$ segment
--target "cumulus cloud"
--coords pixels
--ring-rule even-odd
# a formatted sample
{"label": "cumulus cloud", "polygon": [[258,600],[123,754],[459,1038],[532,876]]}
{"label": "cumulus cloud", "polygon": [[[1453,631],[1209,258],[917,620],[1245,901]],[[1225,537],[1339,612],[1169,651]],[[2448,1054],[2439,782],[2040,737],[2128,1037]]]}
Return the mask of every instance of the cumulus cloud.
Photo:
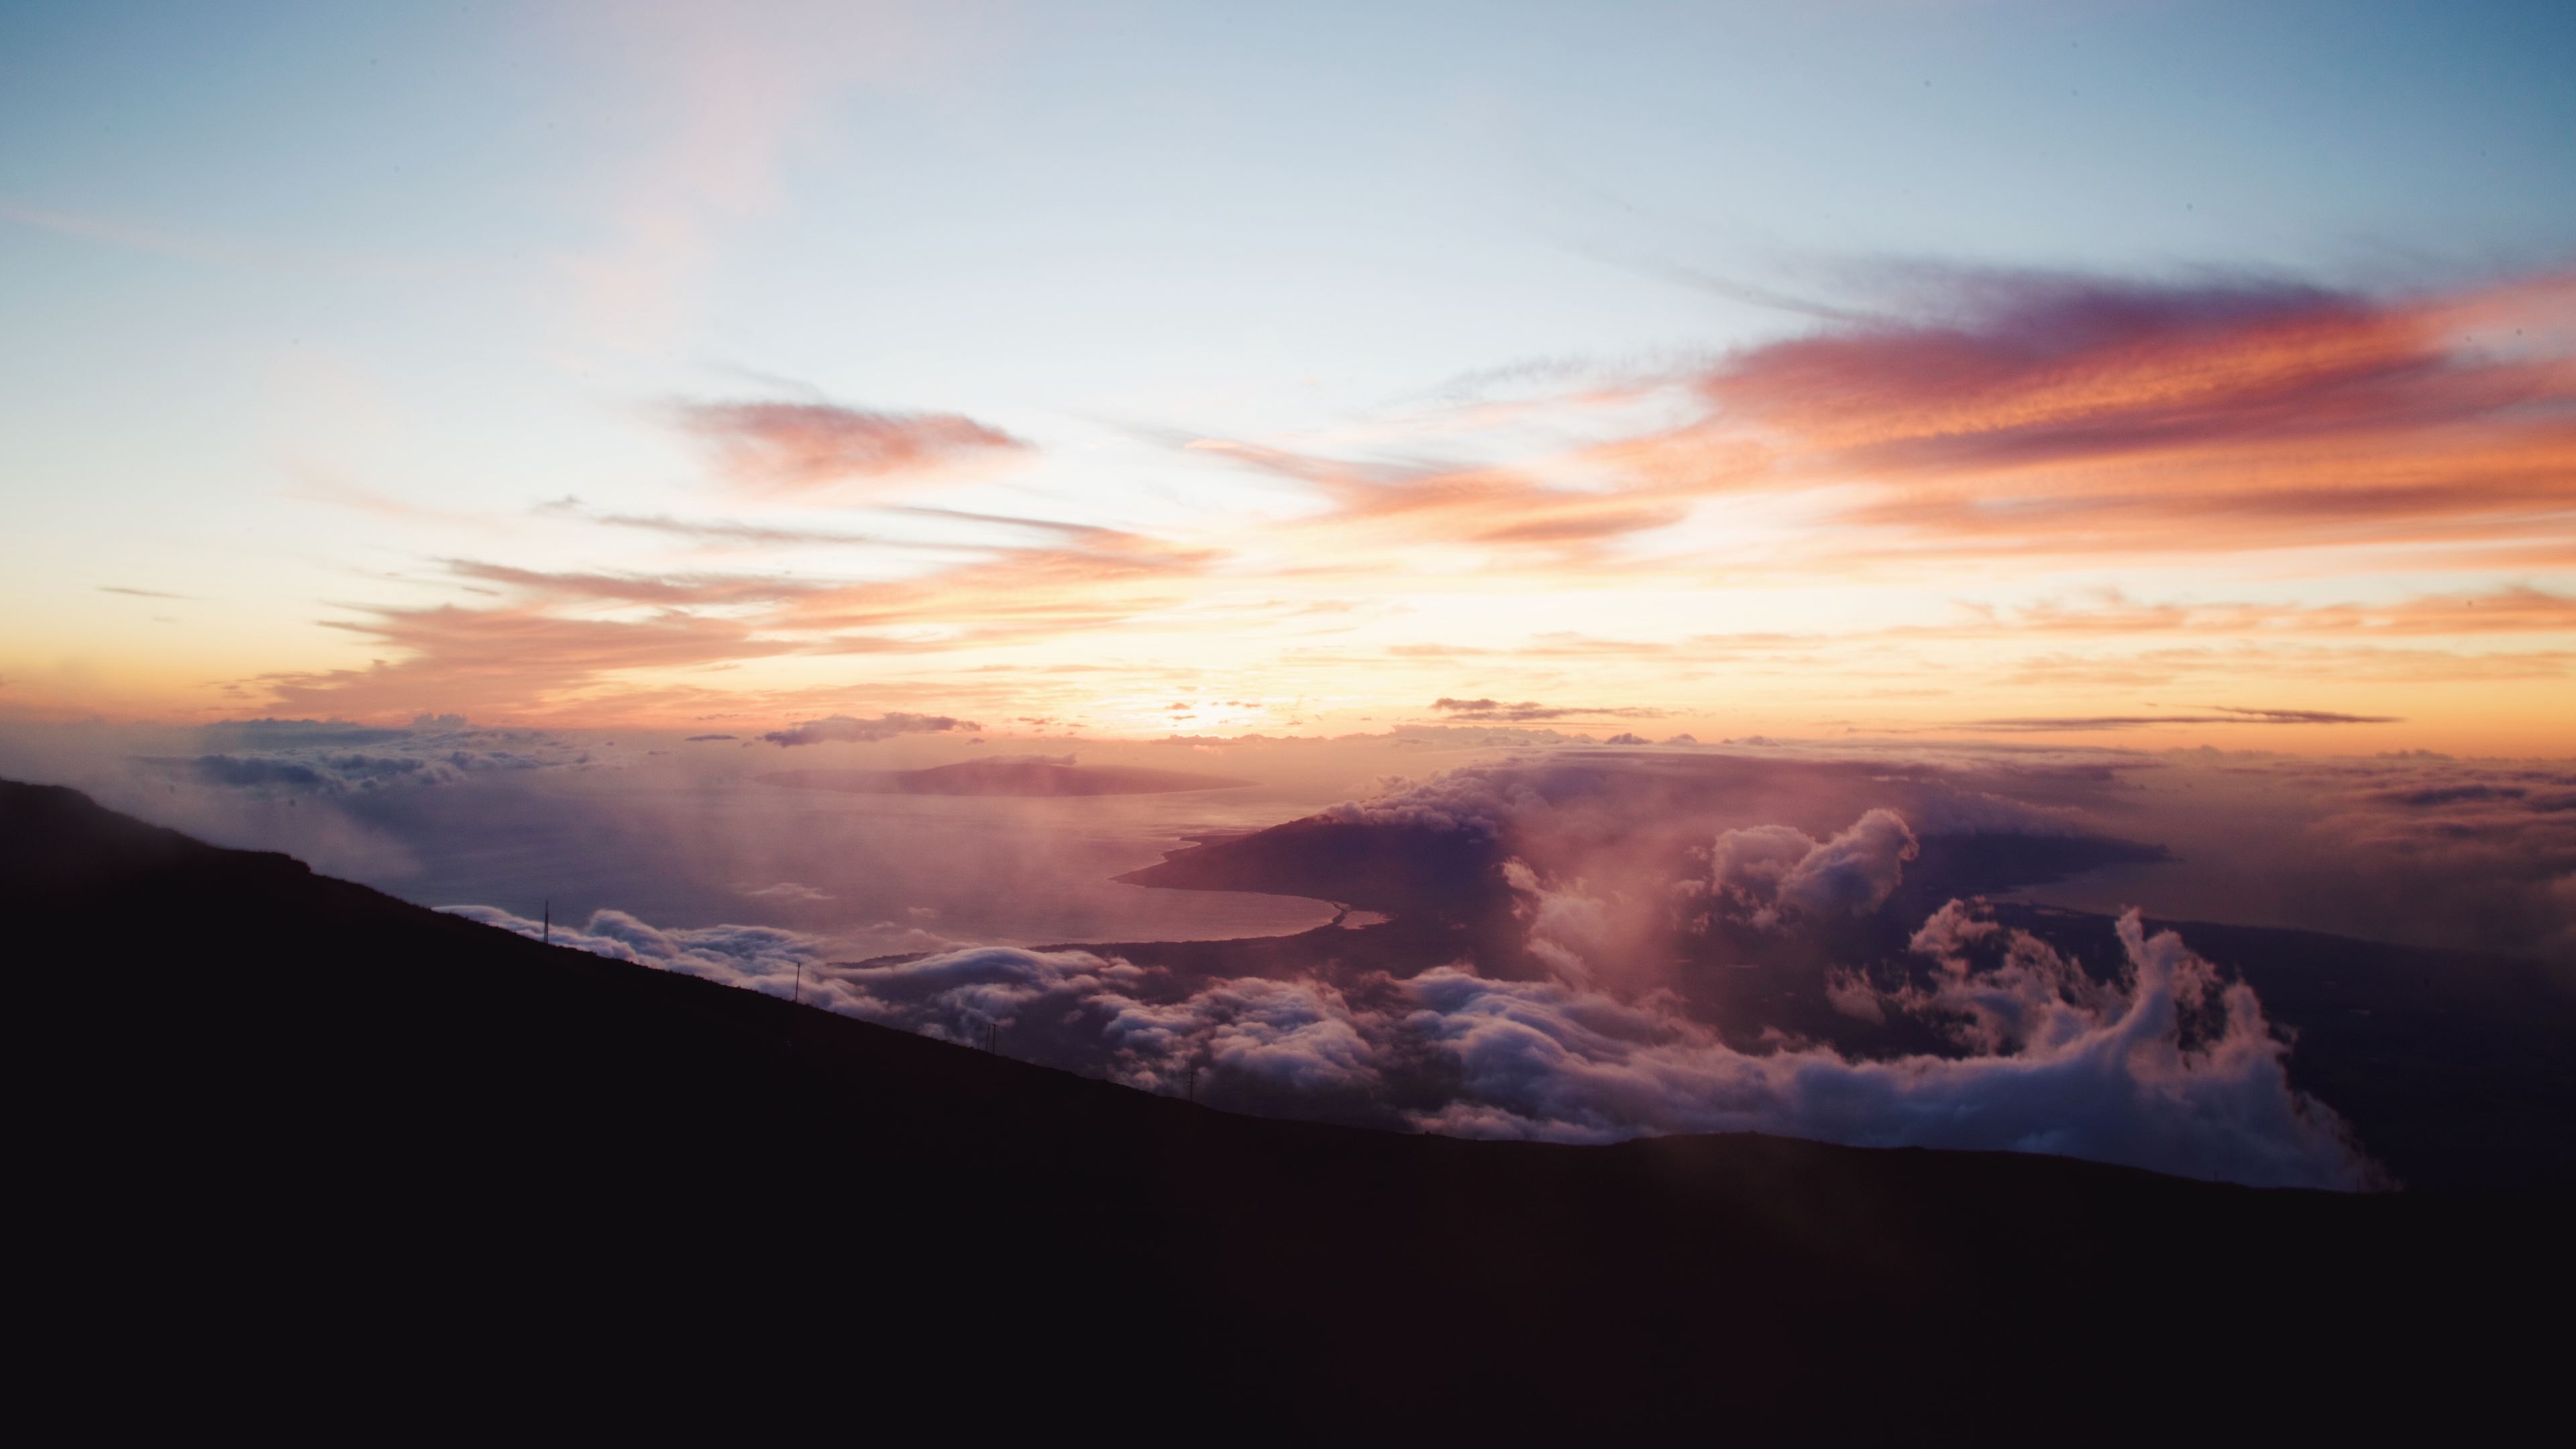
{"label": "cumulus cloud", "polygon": [[1506,824],[1521,815],[1546,810],[1547,802],[1534,781],[1502,769],[1471,768],[1441,773],[1421,782],[1389,777],[1375,798],[1342,802],[1321,813],[1323,817],[1341,824],[1425,828],[1498,839]]}
{"label": "cumulus cloud", "polygon": [[[2153,866],[2154,908],[2181,919],[2268,921],[2377,940],[2576,960],[2576,845],[2576,769],[2564,760],[2456,760],[2418,752],[2328,759],[2199,750],[2160,752],[2025,745],[1833,745],[1740,739],[1686,753],[1556,748],[1463,767],[1424,779],[1387,781],[1377,793],[1327,812],[1335,820],[1470,831],[1551,881],[1634,882],[1659,870],[1680,877],[1680,856],[1734,830],[1737,866],[1792,859],[1870,809],[1892,809],[1913,831],[1922,854],[1900,878],[1932,894],[1908,906],[1926,911],[1941,897],[2047,883],[2056,902],[2108,912],[2123,902],[2086,883],[2096,868]],[[1735,920],[1772,903],[1753,899]]]}
{"label": "cumulus cloud", "polygon": [[[2248,987],[2214,987],[2211,971],[2170,932],[2147,938],[2133,912],[2120,926],[2131,984],[2107,1010],[2072,1008],[2018,1049],[1857,1062],[1818,1047],[1742,1053],[1653,999],[1624,1004],[1556,983],[1499,983],[1456,971],[1431,972],[1411,984],[1430,1010],[1412,1023],[1452,1054],[1462,1070],[1457,1098],[1417,1118],[1425,1127],[1471,1134],[1597,1140],[1652,1131],[1764,1130],[1862,1144],[2043,1151],[2250,1183],[2360,1188],[2381,1180],[2330,1110],[2290,1089],[2284,1065],[2287,1049],[2271,1036]],[[2215,993],[2226,1024],[2214,1038],[2188,1044],[2182,1017]]]}
{"label": "cumulus cloud", "polygon": [[[1910,983],[1891,993],[1877,993],[1879,1004],[1931,1019],[1959,1044],[1984,1053],[2027,1047],[2054,1049],[2093,1030],[2128,1006],[2119,989],[2096,981],[2044,941],[2024,931],[2005,929],[1966,903],[1954,899],[1922,924],[1908,942],[1909,951],[1932,959],[1938,968],[1928,987]],[[2187,957],[2171,978],[2178,1003],[2202,1007],[2219,988],[2206,962]],[[2269,1036],[2249,993],[2243,1014],[2230,1014],[2226,1030]],[[2134,968],[2139,951],[2130,936],[2138,926],[2133,912],[2121,922],[2122,939]],[[1981,965],[1975,958],[1982,954],[1994,958]]]}
{"label": "cumulus cloud", "polygon": [[1851,827],[1821,842],[1788,825],[1768,825],[1727,830],[1710,845],[1707,897],[1713,909],[1765,929],[1779,925],[1784,917],[1818,917],[1869,912],[1884,904],[1901,881],[1903,863],[1918,858],[1920,846],[1904,818],[1890,809],[1867,810]]}
{"label": "cumulus cloud", "polygon": [[[2249,989],[2225,985],[2171,933],[2147,937],[2133,913],[2120,926],[2127,967],[2121,984],[1971,1054],[1856,1061],[1819,1046],[1739,1051],[1660,992],[1627,999],[1564,981],[1499,981],[1450,965],[1399,982],[1376,976],[1347,989],[1311,979],[1192,979],[1092,951],[978,947],[856,967],[815,962],[809,942],[788,932],[736,925],[661,931],[618,911],[602,911],[557,941],[604,955],[786,995],[801,965],[806,1000],[845,1014],[1164,1091],[1195,1075],[1203,1099],[1272,1113],[1337,1116],[1462,1135],[1598,1142],[1659,1133],[1757,1130],[1849,1143],[2050,1152],[2252,1184],[2360,1188],[2381,1180],[2331,1112],[2288,1087],[2282,1045],[2272,1038]],[[486,907],[453,907],[454,913],[533,937],[539,924]],[[2221,1025],[2194,1035],[2190,1017],[2214,1002]],[[1956,922],[1928,927],[1927,946],[1972,929]],[[1996,990],[2035,1005],[2040,988],[2025,981]]]}
{"label": "cumulus cloud", "polygon": [[981,730],[980,724],[951,717],[891,712],[870,719],[837,714],[762,735],[761,740],[785,747],[830,742],[876,742],[902,734]]}
{"label": "cumulus cloud", "polygon": [[1780,905],[1812,915],[1866,912],[1884,903],[1901,878],[1901,864],[1920,854],[1915,837],[1903,818],[1890,810],[1874,809],[1864,815],[1851,827],[1820,844],[1798,861],[1780,881],[1777,896]]}
{"label": "cumulus cloud", "polygon": [[1802,759],[1710,750],[1650,752],[1628,748],[1554,749],[1463,767],[1421,779],[1386,779],[1374,795],[1335,805],[1318,817],[1338,825],[1449,833],[1489,853],[1494,870],[1517,858],[1552,890],[1589,878],[1600,898],[1641,919],[1627,935],[1644,954],[1650,926],[1673,927],[1675,885],[1697,896],[1681,903],[1697,923],[1710,914],[1767,930],[1789,917],[1849,916],[1877,910],[1904,879],[1903,866],[1932,846],[1941,852],[1934,891],[1963,894],[2056,879],[2101,865],[2166,859],[2160,848],[2112,837],[2096,814],[2072,802],[2117,801],[2112,776],[2096,768],[2069,772],[2026,752],[1980,763],[1950,751],[1933,760],[1872,751]]}
{"label": "cumulus cloud", "polygon": [[1532,955],[1559,979],[1585,985],[1593,982],[1597,965],[1631,952],[1640,926],[1636,904],[1614,894],[1608,898],[1594,893],[1581,879],[1561,886],[1544,882],[1526,862],[1515,859],[1504,863],[1504,880],[1515,896],[1514,914],[1526,929],[1526,944]]}

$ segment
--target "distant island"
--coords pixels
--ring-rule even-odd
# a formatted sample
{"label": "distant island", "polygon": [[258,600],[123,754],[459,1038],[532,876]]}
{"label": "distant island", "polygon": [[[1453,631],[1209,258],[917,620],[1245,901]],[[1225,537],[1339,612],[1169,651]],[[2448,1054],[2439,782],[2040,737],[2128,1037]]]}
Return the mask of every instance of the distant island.
{"label": "distant island", "polygon": [[776,772],[755,777],[762,784],[863,794],[977,796],[1038,798],[1177,793],[1249,787],[1254,781],[1201,773],[1114,766],[1082,766],[1067,759],[993,759],[912,770],[815,770]]}

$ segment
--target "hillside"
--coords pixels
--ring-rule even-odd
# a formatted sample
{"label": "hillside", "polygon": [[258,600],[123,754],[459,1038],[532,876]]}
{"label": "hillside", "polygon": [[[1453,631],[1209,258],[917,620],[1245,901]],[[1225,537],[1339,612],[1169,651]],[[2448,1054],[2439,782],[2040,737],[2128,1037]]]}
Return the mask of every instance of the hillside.
{"label": "hillside", "polygon": [[2412,1404],[2470,1418],[2536,1389],[2556,1350],[2504,1307],[2567,1292],[2562,1204],[2543,1199],[2255,1192],[2040,1156],[1854,1150],[1766,1137],[1663,1139],[1602,1148],[1467,1142],[1236,1116],[518,938],[321,876],[282,856],[215,849],[108,812],[69,790],[0,783],[0,869],[32,1198],[45,1231],[38,1297],[58,1355],[111,1358],[205,1407],[319,1392],[474,1394],[519,1377],[594,1391],[824,1395],[864,1416],[874,1396],[972,1428],[1142,1429],[1202,1439],[1601,1429],[1888,1429],[2024,1437],[2213,1419],[2249,1394],[2307,1422]]}

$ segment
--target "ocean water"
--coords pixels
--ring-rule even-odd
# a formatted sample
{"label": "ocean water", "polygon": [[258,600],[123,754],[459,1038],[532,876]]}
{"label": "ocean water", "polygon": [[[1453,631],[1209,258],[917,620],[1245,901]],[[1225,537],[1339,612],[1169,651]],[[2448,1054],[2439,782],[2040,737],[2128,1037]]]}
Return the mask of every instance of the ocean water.
{"label": "ocean water", "polygon": [[1103,940],[1225,939],[1296,932],[1329,922],[1334,912],[1325,902],[1245,893],[1169,891],[1119,884],[1110,877],[1157,861],[1195,835],[1256,830],[1328,802],[1287,798],[1276,788],[1063,799],[867,795],[766,785],[743,773],[671,764],[605,772],[527,772],[351,802],[346,809],[367,827],[398,843],[407,859],[366,882],[424,905],[486,904],[532,917],[550,903],[556,920],[578,924],[597,909],[619,909],[660,927],[762,924],[810,933],[838,960],[961,943],[1026,945]]}

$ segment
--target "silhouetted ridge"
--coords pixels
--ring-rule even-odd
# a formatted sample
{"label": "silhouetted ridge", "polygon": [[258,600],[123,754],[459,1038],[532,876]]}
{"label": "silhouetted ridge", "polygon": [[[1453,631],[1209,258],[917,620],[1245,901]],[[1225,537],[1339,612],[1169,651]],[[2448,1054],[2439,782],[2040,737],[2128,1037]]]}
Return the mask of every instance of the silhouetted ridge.
{"label": "silhouetted ridge", "polygon": [[1308,897],[1372,910],[1453,918],[1475,916],[1510,903],[1499,871],[1505,854],[1492,835],[1430,825],[1349,822],[1318,816],[1171,852],[1163,862],[1116,877],[1127,883],[1181,889],[1242,891]]}
{"label": "silhouetted ridge", "polygon": [[54,888],[93,888],[143,871],[212,858],[217,851],[178,832],[145,823],[101,807],[84,794],[65,787],[0,781],[0,879],[11,896],[32,897]]}
{"label": "silhouetted ridge", "polygon": [[2461,1423],[2554,1381],[2555,1334],[2519,1338],[2520,1305],[2564,1302],[2568,1263],[2557,1203],[2251,1191],[2042,1156],[1859,1150],[1756,1136],[1666,1139],[1599,1148],[1427,1138],[1234,1116],[1026,1064],[990,1054],[527,940],[311,873],[283,857],[213,849],[98,809],[70,792],[0,785],[0,890],[26,1130],[13,1167],[35,1265],[22,1273],[21,1311],[67,1361],[114,1364],[158,1401],[226,1417],[352,1400],[372,1419],[425,1412],[522,1381],[656,1410],[699,1393],[740,1417],[785,1394],[862,1423],[956,1413],[972,1428],[1061,1437],[1142,1421],[1210,1441],[1855,1432],[2061,1438],[2210,1419],[2213,1400],[2161,1388],[2183,1363],[2224,1379],[2232,1413],[2256,1398],[2310,1426],[2409,1400]]}

